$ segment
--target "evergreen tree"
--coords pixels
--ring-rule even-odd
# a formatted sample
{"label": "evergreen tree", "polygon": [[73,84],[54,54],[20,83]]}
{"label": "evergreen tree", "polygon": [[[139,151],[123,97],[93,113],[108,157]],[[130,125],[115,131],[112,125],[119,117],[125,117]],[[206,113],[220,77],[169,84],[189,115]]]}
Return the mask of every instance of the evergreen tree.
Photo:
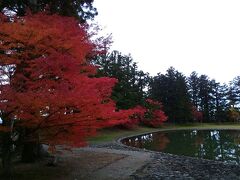
{"label": "evergreen tree", "polygon": [[233,122],[238,122],[240,119],[240,86],[240,76],[237,76],[230,82],[228,87],[227,96],[228,108],[226,114],[227,112],[227,120]]}
{"label": "evergreen tree", "polygon": [[208,76],[204,75],[198,76],[197,72],[192,72],[189,77],[188,80],[188,87],[191,98],[191,101],[195,108],[199,111],[203,112],[203,115],[204,121],[225,121],[226,119],[227,97],[226,98],[227,90],[228,88],[226,84],[222,85],[214,80],[210,80]]}
{"label": "evergreen tree", "polygon": [[169,121],[172,122],[188,122],[193,120],[189,93],[188,93],[186,77],[184,75],[177,71],[172,67],[170,67],[165,75],[159,73],[158,75],[152,78],[150,85],[150,97],[154,99],[163,103],[164,111],[167,115],[169,117]]}
{"label": "evergreen tree", "polygon": [[227,87],[224,83],[224,85],[220,85],[220,83],[216,82],[214,81],[216,80],[212,80],[211,83],[212,84],[213,106],[214,110],[211,111],[214,111],[214,121],[218,121],[217,122],[221,121],[226,121],[226,115],[227,101],[226,99]]}
{"label": "evergreen tree", "polygon": [[211,118],[213,114],[212,109],[212,105],[213,101],[212,92],[213,91],[211,85],[209,78],[209,77],[205,75],[201,75],[199,78],[199,91],[200,105],[200,109],[203,113],[203,118],[205,122],[208,121],[210,121],[210,116]]}
{"label": "evergreen tree", "polygon": [[199,109],[199,103],[200,105],[199,96],[199,80],[198,75],[195,71],[191,73],[188,79],[188,88],[191,100],[191,101],[193,105],[196,109]]}
{"label": "evergreen tree", "polygon": [[229,84],[228,97],[229,103],[229,107],[234,107],[232,108],[239,107],[240,103],[240,76],[238,76],[234,78]]}
{"label": "evergreen tree", "polygon": [[136,106],[143,103],[143,99],[146,94],[145,90],[148,84],[149,75],[148,74],[138,70],[137,64],[135,63],[130,55],[123,55],[117,51],[113,51],[113,52],[96,57],[93,61],[94,64],[98,64],[100,67],[98,74],[99,77],[104,76],[113,77],[118,79],[118,84],[113,88],[112,98],[116,101],[118,109],[128,109]]}

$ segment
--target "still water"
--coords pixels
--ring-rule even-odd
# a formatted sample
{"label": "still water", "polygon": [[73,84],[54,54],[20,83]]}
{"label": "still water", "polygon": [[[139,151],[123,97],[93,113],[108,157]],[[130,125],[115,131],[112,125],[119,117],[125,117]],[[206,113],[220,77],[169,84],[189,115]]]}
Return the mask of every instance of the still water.
{"label": "still water", "polygon": [[240,131],[236,130],[178,130],[174,131],[163,131],[134,137],[123,139],[122,143],[126,145],[141,148],[157,151],[169,153],[178,155],[182,155],[202,158],[207,159],[217,160],[236,164],[240,164]]}

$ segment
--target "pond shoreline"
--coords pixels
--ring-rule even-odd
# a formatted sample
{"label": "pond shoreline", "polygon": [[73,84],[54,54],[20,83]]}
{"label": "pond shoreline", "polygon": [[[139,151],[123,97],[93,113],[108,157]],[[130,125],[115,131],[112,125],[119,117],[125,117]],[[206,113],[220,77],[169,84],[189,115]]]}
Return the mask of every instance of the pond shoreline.
{"label": "pond shoreline", "polygon": [[147,163],[140,168],[135,171],[131,176],[132,179],[139,180],[143,180],[148,179],[152,180],[163,179],[219,179],[240,179],[240,166],[227,163],[224,163],[220,161],[215,161],[191,157],[174,155],[165,153],[157,152],[141,149],[130,147],[123,146],[117,142],[110,143],[95,145],[90,146],[97,149],[106,148],[114,150],[119,150],[135,152],[143,152],[147,153],[151,152],[151,161]]}
{"label": "pond shoreline", "polygon": [[140,149],[135,147],[130,147],[121,143],[121,140],[125,138],[138,136],[155,132],[163,131],[184,130],[188,130],[192,129],[197,130],[209,130],[213,129],[220,130],[240,130],[239,127],[235,128],[203,128],[205,127],[194,128],[180,128],[176,129],[172,128],[143,133],[124,137],[118,138],[114,141],[110,143],[105,143],[97,145],[92,145],[92,147],[97,148],[106,148],[116,150],[121,150],[151,153],[151,161],[147,163],[140,168],[135,171],[131,176],[131,178],[138,180],[151,179],[149,180],[166,179],[227,179],[240,179],[240,165],[237,165],[229,163],[225,163],[220,161],[216,161],[204,159],[195,158],[195,157],[182,156],[165,153],[148,150],[144,149]]}
{"label": "pond shoreline", "polygon": [[[59,152],[57,155],[58,163],[54,166],[47,166],[50,157],[46,157],[34,163],[27,164],[16,162],[14,165],[14,179],[23,180],[40,180],[44,179],[59,180],[71,180],[76,179],[91,180],[114,180],[137,180],[182,179],[240,179],[240,166],[221,162],[195,158],[175,155],[130,147],[124,145],[120,143],[121,136],[128,137],[140,134],[150,133],[154,131],[167,130],[167,128],[159,129],[142,128],[130,131],[115,130],[109,131],[105,131],[100,138],[101,141],[91,142],[89,146],[80,148],[74,148],[70,151],[62,147],[58,147]],[[205,129],[240,129],[240,125],[238,128],[218,128],[214,127]],[[183,128],[186,129],[196,129],[196,127]],[[179,128],[170,128],[168,129],[174,130],[181,129]]]}

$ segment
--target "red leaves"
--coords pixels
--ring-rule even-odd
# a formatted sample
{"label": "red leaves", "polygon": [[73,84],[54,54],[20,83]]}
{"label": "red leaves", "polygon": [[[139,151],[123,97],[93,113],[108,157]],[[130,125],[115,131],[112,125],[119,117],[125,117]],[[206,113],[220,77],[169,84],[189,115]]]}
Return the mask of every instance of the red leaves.
{"label": "red leaves", "polygon": [[167,120],[168,117],[165,114],[161,109],[162,109],[162,106],[160,102],[154,101],[150,99],[146,99],[144,107],[138,106],[132,109],[126,111],[132,111],[132,115],[133,114],[127,122],[123,124],[123,126],[130,129],[141,123],[145,125],[153,127],[157,127],[161,126],[163,122]]}
{"label": "red leaves", "polygon": [[151,118],[149,119],[147,118],[143,120],[143,123],[146,125],[153,127],[158,127],[162,125],[164,121],[168,120],[167,119],[167,116],[165,114],[162,110],[154,110],[152,113]]}
{"label": "red leaves", "polygon": [[146,112],[142,121],[143,124],[154,127],[158,127],[162,125],[163,122],[167,120],[168,117],[165,114],[162,110],[162,104],[156,101],[150,100],[152,99],[147,99],[145,104]]}
{"label": "red leaves", "polygon": [[99,46],[96,44],[92,43],[87,32],[87,28],[83,25],[80,26],[76,20],[72,18],[68,17],[62,17],[55,15],[50,16],[44,13],[37,13],[39,14],[30,15],[23,18],[15,19],[14,22],[0,22],[0,38],[2,42],[0,45],[0,50],[6,51],[6,48],[12,52],[12,53],[8,55],[9,60],[14,61],[14,64],[18,64],[20,61],[38,58],[43,56],[45,57],[51,54],[56,53],[69,54],[76,59],[82,63],[86,62],[86,57],[94,53],[95,49]]}
{"label": "red leaves", "polygon": [[50,16],[40,12],[40,14],[30,15],[21,19],[17,19],[13,22],[0,22],[0,52],[1,57],[0,66],[11,64],[15,64],[15,70],[13,75],[9,80],[9,85],[1,85],[0,104],[1,110],[8,115],[8,119],[15,119],[15,128],[20,128],[27,129],[38,136],[31,135],[24,137],[26,141],[29,138],[40,138],[40,142],[50,144],[65,144],[73,146],[81,146],[85,144],[85,138],[95,134],[97,129],[100,128],[126,122],[133,111],[115,111],[115,103],[110,99],[112,88],[118,80],[111,78],[90,78],[96,73],[96,68],[88,63],[87,59],[96,53],[95,49],[100,45],[93,43],[89,37],[85,26],[80,26],[73,18],[61,17],[56,15]]}

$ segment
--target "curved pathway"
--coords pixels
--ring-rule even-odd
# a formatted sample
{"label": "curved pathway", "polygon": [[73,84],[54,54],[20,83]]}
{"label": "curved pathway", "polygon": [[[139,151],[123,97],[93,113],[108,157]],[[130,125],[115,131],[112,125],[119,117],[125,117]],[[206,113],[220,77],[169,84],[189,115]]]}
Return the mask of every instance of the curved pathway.
{"label": "curved pathway", "polygon": [[[221,162],[195,158],[182,156],[173,155],[165,153],[149,151],[125,146],[117,141],[100,144],[82,148],[74,149],[73,152],[80,157],[87,159],[82,167],[86,169],[75,169],[70,176],[76,180],[83,179],[106,180],[119,179],[127,180],[125,179],[146,180],[171,179],[173,180],[178,179],[213,179],[217,180],[222,179],[222,180],[229,179],[235,180],[240,179],[240,166]],[[87,163],[90,167],[85,167]],[[88,155],[88,159],[84,156]]]}
{"label": "curved pathway", "polygon": [[[131,179],[144,180],[173,179],[213,179],[217,180],[222,179],[234,179],[232,180],[240,179],[240,165],[227,164],[222,162],[181,156],[173,155],[165,153],[156,152],[152,152],[141,150],[135,149],[137,148],[126,147],[114,142],[112,143],[104,144],[84,149],[90,152],[90,151],[107,152],[111,153],[124,154],[128,156],[113,163],[97,172],[94,173],[92,177],[96,178],[101,176],[101,179]],[[118,172],[120,171],[124,173]]]}
{"label": "curved pathway", "polygon": [[130,177],[139,169],[140,169],[147,164],[151,162],[152,158],[152,153],[144,152],[139,151],[139,152],[135,151],[131,151],[122,149],[123,150],[117,149],[112,149],[101,147],[103,148],[92,147],[88,147],[86,148],[81,149],[82,151],[86,151],[90,153],[95,152],[102,154],[100,153],[109,153],[109,155],[114,156],[119,155],[123,155],[122,158],[117,159],[114,161],[108,164],[108,165],[98,169],[91,174],[88,178],[91,179],[105,180],[110,179],[108,180],[115,179],[134,179],[134,177]]}

